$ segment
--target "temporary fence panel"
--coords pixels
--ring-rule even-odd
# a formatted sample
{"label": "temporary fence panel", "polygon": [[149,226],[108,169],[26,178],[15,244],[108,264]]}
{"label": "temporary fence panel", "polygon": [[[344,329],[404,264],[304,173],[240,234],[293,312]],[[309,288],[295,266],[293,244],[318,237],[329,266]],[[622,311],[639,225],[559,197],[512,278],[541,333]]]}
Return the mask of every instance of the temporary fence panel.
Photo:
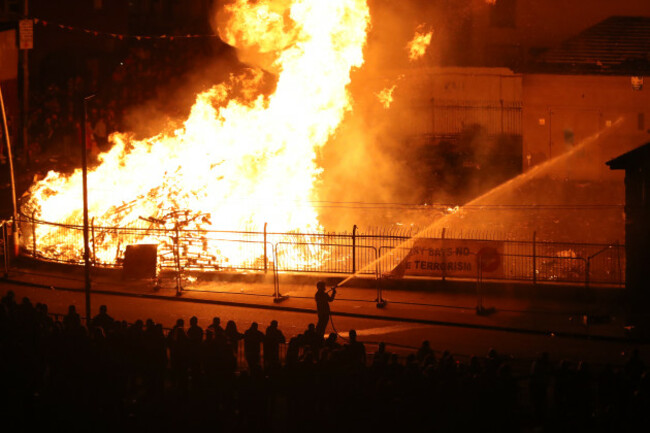
{"label": "temporary fence panel", "polygon": [[[238,270],[265,271],[272,269],[272,263],[279,272],[318,272],[369,275],[387,275],[409,254],[419,238],[416,230],[379,229],[365,233],[284,233],[260,231],[213,231],[172,229],[141,220],[127,228],[94,226],[91,220],[90,233],[91,260],[94,266],[114,267],[122,265],[126,246],[131,244],[154,243],[158,245],[158,261],[161,269],[208,271]],[[523,280],[537,282],[561,282],[607,284],[624,284],[625,256],[624,246],[616,244],[562,243],[500,239],[495,235],[481,237],[479,233],[450,233],[443,230],[427,231],[427,239],[456,248],[465,244],[478,245],[484,242],[499,244],[500,271],[494,274],[484,273],[483,279]],[[83,263],[83,226],[76,224],[54,224],[23,216],[18,222],[20,253],[37,259],[69,263]],[[431,278],[472,277],[441,272]]]}

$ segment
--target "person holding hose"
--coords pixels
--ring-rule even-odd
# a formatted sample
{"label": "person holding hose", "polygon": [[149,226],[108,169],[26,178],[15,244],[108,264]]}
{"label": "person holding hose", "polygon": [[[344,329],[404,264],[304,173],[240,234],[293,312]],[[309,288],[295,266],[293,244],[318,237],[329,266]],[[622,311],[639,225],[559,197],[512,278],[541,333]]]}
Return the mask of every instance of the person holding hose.
{"label": "person holding hose", "polygon": [[333,287],[330,292],[325,292],[326,286],[325,281],[319,281],[317,284],[317,291],[315,295],[316,307],[317,305],[318,322],[316,328],[316,332],[321,342],[324,336],[326,327],[330,317],[330,308],[329,303],[333,301],[336,294],[336,286]]}

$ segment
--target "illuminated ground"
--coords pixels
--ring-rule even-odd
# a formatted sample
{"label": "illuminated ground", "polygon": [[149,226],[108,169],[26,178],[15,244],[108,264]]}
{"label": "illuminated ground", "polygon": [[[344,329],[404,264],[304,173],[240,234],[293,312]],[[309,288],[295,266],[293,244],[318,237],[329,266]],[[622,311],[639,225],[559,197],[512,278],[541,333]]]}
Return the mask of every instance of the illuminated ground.
{"label": "illuminated ground", "polygon": [[[482,317],[475,313],[477,295],[442,292],[392,291],[383,294],[388,303],[384,309],[375,306],[376,291],[372,289],[340,287],[337,301],[332,304],[334,324],[339,331],[357,329],[362,340],[366,342],[370,351],[374,350],[372,343],[386,341],[395,352],[418,346],[423,339],[428,339],[436,350],[448,350],[461,355],[484,354],[492,347],[519,358],[530,359],[542,351],[549,351],[555,359],[589,360],[594,363],[621,363],[635,344],[626,340],[622,320],[615,316],[610,323],[585,326],[580,315],[586,306],[578,302],[559,302],[533,295],[525,297],[489,296],[484,299],[484,306],[496,308],[496,313]],[[127,283],[96,278],[93,287],[92,303],[92,310],[96,311],[101,304],[107,305],[112,316],[130,321],[151,318],[170,328],[178,317],[188,320],[193,314],[198,317],[200,326],[206,327],[215,315],[224,321],[234,319],[242,332],[255,320],[264,329],[272,319],[277,319],[288,337],[304,331],[308,324],[316,321],[313,298],[314,288],[312,284],[281,284],[281,293],[289,297],[281,303],[273,303],[273,287],[272,283],[213,282],[190,286],[181,297],[176,297],[173,281],[164,281],[162,290],[154,292],[150,282]],[[52,313],[64,314],[69,304],[75,304],[80,312],[84,312],[83,280],[80,275],[28,274],[11,271],[10,278],[13,282],[3,281],[0,286],[3,294],[10,288],[15,291],[18,299],[27,296],[34,302],[46,302]],[[646,343],[641,352],[647,356],[650,348]]]}

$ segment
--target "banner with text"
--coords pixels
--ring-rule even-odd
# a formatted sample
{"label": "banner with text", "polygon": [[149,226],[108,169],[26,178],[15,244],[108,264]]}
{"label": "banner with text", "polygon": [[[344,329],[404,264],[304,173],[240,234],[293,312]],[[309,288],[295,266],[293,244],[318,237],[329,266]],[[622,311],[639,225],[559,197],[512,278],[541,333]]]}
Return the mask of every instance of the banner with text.
{"label": "banner with text", "polygon": [[389,277],[418,276],[476,278],[478,274],[476,266],[480,266],[482,276],[490,278],[500,278],[504,277],[502,256],[503,258],[504,243],[500,241],[477,240],[420,238],[415,240],[411,249],[404,259],[390,272]]}

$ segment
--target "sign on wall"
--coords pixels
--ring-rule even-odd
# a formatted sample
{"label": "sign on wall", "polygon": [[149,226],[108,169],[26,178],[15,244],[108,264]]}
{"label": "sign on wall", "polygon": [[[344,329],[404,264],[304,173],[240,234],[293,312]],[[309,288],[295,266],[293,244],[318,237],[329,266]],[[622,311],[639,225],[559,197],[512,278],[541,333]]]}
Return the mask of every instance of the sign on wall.
{"label": "sign on wall", "polygon": [[391,272],[389,276],[399,278],[406,276],[476,278],[478,274],[478,267],[480,266],[483,277],[492,278],[504,278],[503,263],[504,242],[500,241],[419,238],[415,240],[410,252],[405,257]]}
{"label": "sign on wall", "polygon": [[29,19],[24,19],[19,21],[19,49],[33,49],[33,20]]}

